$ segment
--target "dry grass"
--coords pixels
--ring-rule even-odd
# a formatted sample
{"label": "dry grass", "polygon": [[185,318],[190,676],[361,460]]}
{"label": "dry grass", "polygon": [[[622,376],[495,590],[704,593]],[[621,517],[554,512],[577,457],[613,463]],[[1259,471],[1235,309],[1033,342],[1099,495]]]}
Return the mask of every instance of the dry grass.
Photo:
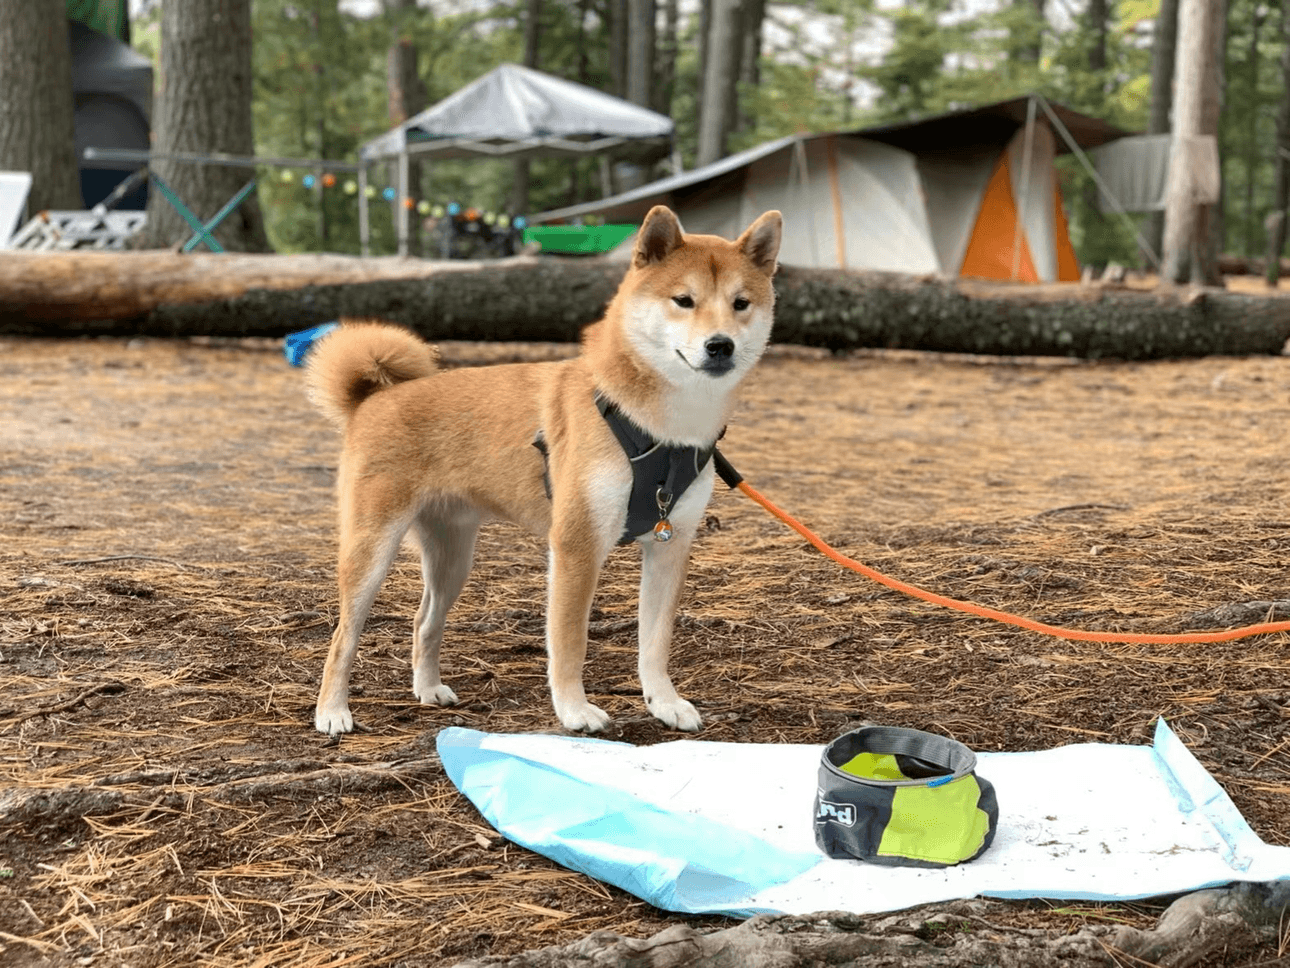
{"label": "dry grass", "polygon": [[[0,352],[0,796],[97,797],[98,809],[44,810],[38,822],[0,824],[0,960],[12,965],[428,965],[570,940],[599,927],[643,936],[677,919],[497,839],[434,764],[433,732],[450,723],[492,730],[554,730],[543,671],[543,552],[539,540],[504,525],[485,531],[474,576],[449,624],[444,671],[464,705],[424,709],[411,698],[407,646],[420,577],[411,554],[401,558],[377,605],[356,666],[354,711],[367,729],[335,744],[311,731],[311,707],[335,608],[332,480],[337,440],[304,401],[299,378],[271,344],[5,341]],[[1290,359],[1262,358],[1127,364],[865,353],[841,357],[778,347],[758,371],[722,450],[756,486],[848,554],[921,586],[1056,623],[1140,631],[1201,627],[1214,606],[1286,599],[1290,538],[1284,429],[1290,416]],[[677,682],[706,716],[705,739],[821,743],[863,720],[939,730],[982,750],[1034,748],[1078,741],[1144,742],[1162,713],[1220,780],[1265,841],[1290,845],[1290,654],[1284,636],[1205,647],[1096,646],[1054,640],[925,607],[839,570],[742,497],[720,493],[698,544],[674,652]],[[674,738],[643,712],[634,670],[635,556],[613,555],[594,612],[588,692],[616,718],[612,737],[644,744]],[[1157,907],[1001,904],[995,920],[1068,931],[1093,918],[1149,923]],[[456,364],[563,355],[568,348],[456,345],[444,352]]]}

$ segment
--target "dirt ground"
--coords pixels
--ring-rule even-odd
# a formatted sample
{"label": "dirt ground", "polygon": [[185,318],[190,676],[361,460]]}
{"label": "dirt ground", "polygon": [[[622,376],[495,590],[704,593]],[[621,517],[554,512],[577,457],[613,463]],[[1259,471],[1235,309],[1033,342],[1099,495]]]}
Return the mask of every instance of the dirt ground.
{"label": "dirt ground", "polygon": [[[0,961],[7,965],[434,965],[572,940],[600,927],[643,937],[681,920],[497,838],[433,762],[433,734],[447,724],[499,731],[558,731],[543,680],[544,551],[538,539],[501,524],[484,530],[473,577],[449,622],[443,668],[462,705],[420,707],[410,693],[409,636],[420,588],[417,562],[405,551],[380,596],[356,665],[354,711],[365,730],[332,742],[312,730],[312,705],[335,612],[333,482],[338,438],[305,401],[300,378],[272,343],[3,341],[0,350],[0,818],[18,794],[47,793],[46,809],[0,826]],[[1216,607],[1290,600],[1290,509],[1287,505],[1290,357],[1132,363],[986,359],[872,352],[840,356],[776,347],[756,372],[721,449],[754,485],[857,559],[941,593],[1079,628],[1172,632],[1261,618],[1268,605],[1205,614]],[[1266,842],[1290,845],[1290,652],[1284,635],[1206,646],[1084,645],[1023,632],[913,601],[837,568],[739,494],[719,490],[697,545],[673,652],[676,683],[705,716],[708,741],[823,743],[864,721],[941,731],[979,750],[1032,750],[1080,741],[1148,743],[1155,717],[1165,715]],[[594,610],[587,692],[616,718],[608,737],[646,744],[677,738],[644,712],[634,669],[635,553],[621,549],[611,557]],[[1161,906],[1029,902],[1001,905],[992,920],[1065,932],[1095,920],[1149,925]],[[453,365],[564,355],[567,347],[447,345]],[[1275,947],[1229,954],[1231,965],[1271,964]]]}

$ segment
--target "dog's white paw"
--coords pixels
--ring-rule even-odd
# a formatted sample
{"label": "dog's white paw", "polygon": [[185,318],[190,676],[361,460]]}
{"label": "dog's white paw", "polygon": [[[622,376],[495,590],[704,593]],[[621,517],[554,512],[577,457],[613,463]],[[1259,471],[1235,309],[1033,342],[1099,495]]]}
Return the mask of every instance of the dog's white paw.
{"label": "dog's white paw", "polygon": [[414,687],[415,694],[422,704],[445,706],[455,705],[458,701],[456,694],[450,687],[442,683],[432,687],[420,686]]}
{"label": "dog's white paw", "polygon": [[320,706],[316,709],[315,720],[315,726],[318,731],[333,736],[338,734],[351,732],[354,727],[352,715],[347,706],[343,706],[335,710],[326,710]]}
{"label": "dog's white paw", "polygon": [[647,706],[652,715],[669,727],[680,730],[692,732],[700,730],[702,726],[702,718],[693,705],[680,697],[665,701],[661,700],[647,701]]}
{"label": "dog's white paw", "polygon": [[556,710],[558,718],[566,730],[592,733],[598,732],[604,729],[610,721],[610,716],[597,706],[585,701],[579,704],[556,704]]}

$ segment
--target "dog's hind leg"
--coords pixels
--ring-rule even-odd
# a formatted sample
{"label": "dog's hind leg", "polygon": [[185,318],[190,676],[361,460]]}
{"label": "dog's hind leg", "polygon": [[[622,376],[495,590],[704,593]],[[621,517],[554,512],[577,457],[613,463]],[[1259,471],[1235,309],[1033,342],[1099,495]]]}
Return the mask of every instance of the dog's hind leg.
{"label": "dog's hind leg", "polygon": [[[348,703],[350,673],[362,630],[375,597],[398,551],[400,542],[409,524],[406,517],[387,517],[373,522],[370,508],[347,507],[342,502],[338,578],[340,606],[339,617],[323,672],[315,714],[315,726],[318,731],[332,735],[352,731],[353,720]],[[382,504],[366,495],[374,507]]]}
{"label": "dog's hind leg", "polygon": [[701,717],[692,704],[679,696],[670,678],[668,666],[675,615],[687,570],[693,532],[679,527],[673,538],[665,544],[648,539],[641,541],[642,559],[638,625],[638,670],[645,702],[651,714],[668,726],[681,730],[696,731],[702,727]]}
{"label": "dog's hind leg", "polygon": [[467,508],[445,508],[441,506],[425,509],[413,524],[420,545],[424,591],[414,624],[412,659],[414,693],[423,704],[450,705],[456,703],[457,697],[451,688],[442,683],[440,671],[440,650],[447,613],[459,595],[471,569],[476,538],[480,522],[479,513]]}

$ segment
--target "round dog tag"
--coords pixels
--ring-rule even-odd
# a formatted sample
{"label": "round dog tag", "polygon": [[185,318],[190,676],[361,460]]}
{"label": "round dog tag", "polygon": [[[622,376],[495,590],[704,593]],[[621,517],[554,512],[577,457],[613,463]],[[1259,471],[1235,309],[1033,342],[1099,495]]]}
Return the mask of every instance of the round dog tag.
{"label": "round dog tag", "polygon": [[673,531],[669,521],[666,519],[662,519],[655,525],[653,533],[654,540],[661,542],[665,542],[671,539],[673,535]]}

